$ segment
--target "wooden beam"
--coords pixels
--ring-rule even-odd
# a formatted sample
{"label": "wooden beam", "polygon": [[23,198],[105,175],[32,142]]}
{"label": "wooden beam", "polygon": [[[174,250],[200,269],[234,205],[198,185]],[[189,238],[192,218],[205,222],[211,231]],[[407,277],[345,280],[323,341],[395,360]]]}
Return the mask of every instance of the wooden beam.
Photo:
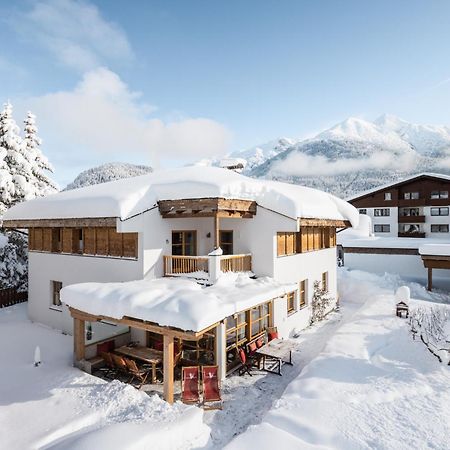
{"label": "wooden beam", "polygon": [[430,267],[428,267],[428,278],[427,289],[428,291],[432,291],[432,270],[434,270]]}
{"label": "wooden beam", "polygon": [[350,221],[346,220],[321,219],[313,218],[298,218],[300,227],[303,226],[309,226],[326,227],[347,228],[351,227]]}
{"label": "wooden beam", "polygon": [[214,249],[215,249],[219,248],[220,244],[220,233],[219,226],[220,228],[219,221],[220,223],[219,218],[217,214],[214,217]]}
{"label": "wooden beam", "polygon": [[450,261],[446,260],[441,260],[423,259],[424,266],[425,268],[444,269],[450,269]]}
{"label": "wooden beam", "polygon": [[113,217],[102,217],[98,218],[72,218],[38,219],[8,220],[4,220],[2,225],[4,228],[61,228],[65,227],[70,228],[95,227],[116,227],[117,218]]}
{"label": "wooden beam", "polygon": [[161,326],[157,324],[151,323],[138,319],[128,317],[124,317],[120,319],[113,318],[101,315],[94,315],[69,307],[70,312],[72,317],[82,320],[94,322],[103,320],[109,322],[119,324],[160,334],[167,334],[179,339],[195,341],[202,337],[203,331],[199,332],[195,332],[185,331],[170,327]]}
{"label": "wooden beam", "polygon": [[165,335],[163,337],[163,367],[164,389],[164,398],[169,404],[173,404],[174,400],[174,340],[173,336]]}
{"label": "wooden beam", "polygon": [[75,362],[79,362],[85,358],[85,321],[78,318],[74,318],[74,324],[73,322],[74,328],[74,354]]}
{"label": "wooden beam", "polygon": [[343,244],[344,253],[367,254],[376,254],[399,255],[419,255],[418,249],[404,248],[389,248],[367,247],[347,247]]}

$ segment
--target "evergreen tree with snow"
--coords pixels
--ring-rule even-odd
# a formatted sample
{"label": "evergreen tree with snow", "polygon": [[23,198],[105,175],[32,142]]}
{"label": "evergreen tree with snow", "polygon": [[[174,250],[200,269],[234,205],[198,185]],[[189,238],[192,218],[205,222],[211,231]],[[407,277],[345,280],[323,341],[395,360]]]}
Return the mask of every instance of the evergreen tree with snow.
{"label": "evergreen tree with snow", "polygon": [[43,196],[56,191],[57,187],[53,181],[45,174],[46,171],[53,173],[53,168],[46,157],[42,153],[39,147],[42,143],[41,139],[37,136],[38,129],[36,125],[36,116],[29,111],[24,122],[24,153],[31,166],[31,171],[36,192],[36,196]]}
{"label": "evergreen tree with snow", "polygon": [[0,114],[0,216],[12,205],[15,193],[15,189],[11,172],[8,162],[11,147],[17,147],[19,139],[16,129],[11,121],[11,110],[5,106],[4,110]]}

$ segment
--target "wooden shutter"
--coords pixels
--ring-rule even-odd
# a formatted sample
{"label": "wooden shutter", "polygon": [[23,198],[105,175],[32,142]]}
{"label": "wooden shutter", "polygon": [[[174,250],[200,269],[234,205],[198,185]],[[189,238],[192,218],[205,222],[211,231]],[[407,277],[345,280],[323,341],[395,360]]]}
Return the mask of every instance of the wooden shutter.
{"label": "wooden shutter", "polygon": [[65,253],[72,253],[73,250],[72,245],[72,235],[73,231],[72,228],[63,228],[62,231],[62,252]]}
{"label": "wooden shutter", "polygon": [[119,257],[123,256],[123,233],[117,233],[115,229],[114,228],[110,228],[108,229],[109,249],[109,253],[111,256],[115,256]]}
{"label": "wooden shutter", "polygon": [[47,252],[51,252],[52,248],[52,229],[50,228],[43,228],[43,241],[42,250]]}
{"label": "wooden shutter", "polygon": [[34,230],[34,228],[29,228],[28,231],[28,250],[35,250]]}
{"label": "wooden shutter", "polygon": [[38,251],[42,251],[43,245],[43,229],[41,228],[36,228],[34,231],[34,249]]}
{"label": "wooden shutter", "polygon": [[285,255],[286,253],[286,244],[285,233],[283,233],[279,232],[278,234],[277,232],[277,255],[280,256]]}
{"label": "wooden shutter", "polygon": [[126,257],[133,258],[137,258],[138,256],[138,233],[123,233],[123,256]]}
{"label": "wooden shutter", "polygon": [[301,230],[301,252],[307,252],[308,250],[308,230],[306,227],[302,227]]}
{"label": "wooden shutter", "polygon": [[330,245],[331,247],[335,247],[336,245],[336,229],[334,228],[330,228]]}
{"label": "wooden shutter", "polygon": [[294,233],[286,233],[286,254],[290,255],[295,253],[295,246]]}
{"label": "wooden shutter", "polygon": [[83,230],[84,236],[84,253],[92,255],[96,254],[96,229],[94,228],[86,228]]}
{"label": "wooden shutter", "polygon": [[96,231],[96,254],[99,255],[108,255],[109,248],[108,243],[108,228],[102,228],[97,228]]}

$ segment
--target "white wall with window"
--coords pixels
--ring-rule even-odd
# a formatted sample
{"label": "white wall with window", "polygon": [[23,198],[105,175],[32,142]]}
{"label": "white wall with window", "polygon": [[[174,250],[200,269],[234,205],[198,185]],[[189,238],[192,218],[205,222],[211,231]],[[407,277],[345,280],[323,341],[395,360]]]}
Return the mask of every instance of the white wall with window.
{"label": "white wall with window", "polygon": [[[371,217],[373,226],[373,231],[376,235],[380,235],[386,237],[397,237],[399,229],[398,226],[398,217],[399,211],[397,207],[391,207],[383,208],[363,208],[359,210],[364,212],[359,214],[365,214]],[[388,225],[388,227],[376,227],[376,230],[374,225]],[[375,231],[381,229],[385,231]]]}

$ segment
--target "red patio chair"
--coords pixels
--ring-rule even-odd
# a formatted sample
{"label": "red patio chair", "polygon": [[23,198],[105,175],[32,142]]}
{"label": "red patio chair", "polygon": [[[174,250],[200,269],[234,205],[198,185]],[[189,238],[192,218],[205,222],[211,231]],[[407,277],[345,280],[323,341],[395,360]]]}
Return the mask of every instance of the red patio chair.
{"label": "red patio chair", "polygon": [[[219,382],[218,377],[218,365],[214,366],[203,366],[202,369],[203,395],[203,405],[204,409],[222,409],[222,400],[220,392]],[[211,403],[207,406],[206,403]]]}
{"label": "red patio chair", "polygon": [[278,333],[277,327],[270,327],[272,328],[268,328],[268,340],[269,342],[274,339],[278,339],[279,336]]}
{"label": "red patio chair", "polygon": [[198,403],[200,399],[199,392],[199,366],[192,366],[188,367],[182,367],[182,389],[181,396],[182,402],[187,403]]}
{"label": "red patio chair", "polygon": [[241,364],[240,368],[239,369],[239,375],[242,375],[246,373],[252,376],[251,372],[250,371],[252,364],[252,363],[248,358],[243,348],[239,348],[238,350],[238,354]]}

